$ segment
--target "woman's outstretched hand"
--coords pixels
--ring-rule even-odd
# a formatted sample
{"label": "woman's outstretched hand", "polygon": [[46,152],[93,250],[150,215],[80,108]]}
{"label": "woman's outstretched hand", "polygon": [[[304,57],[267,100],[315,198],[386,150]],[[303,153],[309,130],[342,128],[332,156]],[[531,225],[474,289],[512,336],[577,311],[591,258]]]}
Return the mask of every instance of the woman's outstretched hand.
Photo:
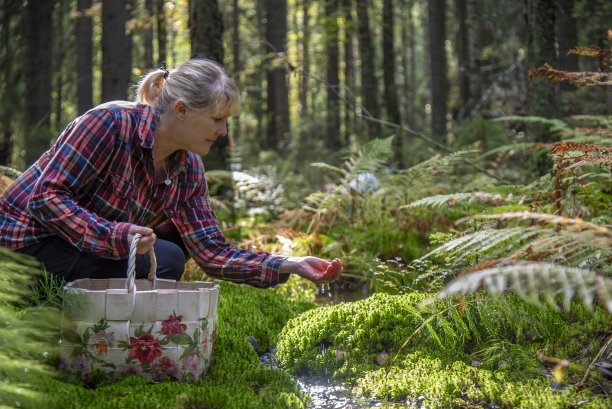
{"label": "woman's outstretched hand", "polygon": [[282,263],[280,270],[281,273],[294,273],[317,284],[327,284],[337,279],[340,275],[342,271],[341,261],[337,258],[330,262],[314,257],[290,257]]}

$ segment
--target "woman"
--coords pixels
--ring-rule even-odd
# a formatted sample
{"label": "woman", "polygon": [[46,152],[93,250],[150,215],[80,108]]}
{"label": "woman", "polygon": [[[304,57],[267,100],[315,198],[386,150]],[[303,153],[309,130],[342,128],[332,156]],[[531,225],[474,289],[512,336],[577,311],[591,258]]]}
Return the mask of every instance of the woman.
{"label": "woman", "polygon": [[35,257],[40,260],[48,271],[65,279],[125,277],[130,242],[136,233],[143,234],[137,248],[136,273],[139,278],[147,276],[149,260],[145,253],[153,247],[158,261],[157,277],[179,280],[183,273],[186,258],[190,256],[212,277],[260,287],[267,287],[285,282],[292,272],[316,283],[325,283],[335,280],[341,272],[340,260],[331,263],[315,257],[286,257],[240,250],[225,241],[210,203],[201,155],[206,155],[217,138],[227,135],[226,120],[238,111],[240,99],[236,86],[217,63],[204,59],[192,59],[171,71],[155,70],[144,77],[138,85],[137,102],[113,101],[94,108],[68,125],[53,145],[0,196],[0,245]]}

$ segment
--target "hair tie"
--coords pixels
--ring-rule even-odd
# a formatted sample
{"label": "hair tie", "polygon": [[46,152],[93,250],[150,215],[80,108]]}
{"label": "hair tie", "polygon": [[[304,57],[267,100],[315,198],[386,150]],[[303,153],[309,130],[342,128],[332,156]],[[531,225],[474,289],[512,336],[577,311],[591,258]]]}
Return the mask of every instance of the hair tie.
{"label": "hair tie", "polygon": [[169,70],[165,70],[164,79],[167,80],[169,76],[170,73]]}

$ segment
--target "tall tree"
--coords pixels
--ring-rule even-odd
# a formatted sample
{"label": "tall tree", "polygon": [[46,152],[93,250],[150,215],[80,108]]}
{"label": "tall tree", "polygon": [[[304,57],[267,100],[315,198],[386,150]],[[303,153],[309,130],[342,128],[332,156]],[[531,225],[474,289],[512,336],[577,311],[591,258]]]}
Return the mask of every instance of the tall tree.
{"label": "tall tree", "polygon": [[339,50],[338,45],[339,41],[338,32],[338,0],[325,0],[325,13],[327,68],[327,100],[326,109],[327,113],[326,120],[326,131],[325,146],[330,149],[337,150],[342,146],[340,135],[339,75]]}
{"label": "tall tree", "polygon": [[429,41],[431,80],[432,108],[432,135],[440,141],[445,141],[446,129],[447,97],[448,92],[447,63],[445,46],[446,36],[446,5],[445,0],[428,0]]}
{"label": "tall tree", "polygon": [[459,94],[460,103],[458,119],[463,119],[468,112],[471,96],[470,71],[471,73],[470,40],[469,20],[468,13],[467,0],[455,0],[455,17],[457,22],[456,33],[456,42],[458,69]]}
{"label": "tall tree", "polygon": [[310,69],[310,13],[309,9],[310,5],[310,0],[302,0],[303,17],[302,22],[302,39],[301,43],[302,59],[301,63],[302,67],[302,74],[299,89],[300,113],[301,117],[307,117],[309,113],[308,100],[309,81]]}
{"label": "tall tree", "polygon": [[342,13],[344,24],[344,58],[345,62],[344,71],[344,80],[345,84],[344,93],[344,98],[347,104],[345,111],[345,119],[344,123],[345,131],[345,140],[348,141],[350,136],[358,127],[359,122],[354,113],[357,101],[354,92],[355,82],[355,67],[354,44],[354,36],[355,26],[353,18],[353,13],[352,0],[341,0]]}
{"label": "tall tree", "polygon": [[[191,43],[191,57],[202,57],[216,61],[222,65],[224,61],[223,38],[224,27],[222,17],[217,0],[189,0],[189,24]],[[211,150],[205,159],[206,169],[222,169],[229,170],[230,166],[230,155],[229,136],[225,138],[221,138],[212,146]]]}
{"label": "tall tree", "polygon": [[383,61],[384,93],[385,106],[388,119],[392,122],[398,124],[401,122],[398,104],[397,88],[395,76],[395,70],[396,64],[395,59],[394,28],[394,19],[393,0],[383,0],[383,24],[382,35]]}
{"label": "tall tree", "polygon": [[[526,0],[527,36],[528,59],[527,63],[528,69],[535,69],[546,63],[554,65],[556,61],[555,11],[555,0]],[[528,111],[530,115],[551,118],[558,117],[557,87],[554,83],[550,83],[543,78],[536,78],[528,81]],[[536,140],[543,141],[549,141],[553,138],[544,126],[535,126],[531,128]]]}
{"label": "tall tree", "polygon": [[82,114],[92,107],[93,103],[92,62],[93,49],[92,44],[92,18],[88,13],[92,5],[91,0],[78,0],[78,14],[76,18],[75,30],[76,48],[76,64],[77,86],[77,105],[78,113]]}
{"label": "tall tree", "polygon": [[158,57],[157,64],[159,67],[167,65],[167,39],[166,18],[166,14],[164,6],[165,4],[165,0],[156,0],[157,31],[158,51]]}
{"label": "tall tree", "polygon": [[[357,0],[356,8],[357,10],[358,32],[358,46],[360,58],[361,70],[361,95],[362,99],[361,104],[362,108],[368,111],[363,115],[368,113],[375,118],[379,117],[379,110],[377,84],[375,73],[374,63],[375,59],[373,43],[371,38],[368,9],[368,0]],[[380,127],[370,121],[368,125],[370,137],[378,137],[380,132]]]}
{"label": "tall tree", "polygon": [[30,164],[38,158],[40,154],[49,148],[51,138],[49,130],[51,109],[52,57],[53,33],[52,17],[55,1],[45,0],[29,0],[25,7],[25,28],[26,50],[24,73],[27,79],[26,86],[25,118],[27,137],[26,164]]}
{"label": "tall tree", "polygon": [[191,45],[191,57],[204,57],[222,63],[224,58],[223,41],[223,32],[224,30],[223,21],[217,0],[189,0],[189,26]]}
{"label": "tall tree", "polygon": [[127,99],[127,95],[131,80],[132,58],[132,36],[126,32],[126,24],[130,17],[131,4],[131,0],[104,0],[102,10],[102,100],[106,101],[118,99],[123,100]]}
{"label": "tall tree", "polygon": [[[239,82],[242,69],[241,52],[240,30],[241,8],[240,10],[239,0],[233,0],[233,12],[232,31],[233,45],[232,49],[233,59],[233,75],[235,80]],[[233,120],[233,135],[234,141],[239,139],[241,130],[240,123],[240,117],[236,116]]]}
{"label": "tall tree", "polygon": [[144,65],[147,70],[153,67],[153,25],[154,13],[153,0],[145,0],[145,19],[143,32],[144,50]]}
{"label": "tall tree", "polygon": [[18,98],[18,87],[16,86],[20,81],[21,67],[16,67],[14,61],[18,60],[17,55],[17,48],[20,44],[21,36],[16,34],[12,27],[22,27],[22,2],[18,0],[8,0],[3,3],[3,6],[0,10],[2,14],[0,36],[0,88],[4,91],[0,93],[0,119],[2,128],[0,131],[0,165],[10,165],[13,148],[13,140],[12,136],[14,132],[15,118],[18,112],[23,111],[20,106],[20,101],[23,98]]}
{"label": "tall tree", "polygon": [[266,25],[266,42],[268,46],[268,52],[269,60],[267,72],[267,107],[269,118],[267,130],[267,148],[283,151],[287,149],[290,129],[289,116],[289,92],[287,78],[286,56],[287,28],[287,0],[264,0],[265,9],[267,14]]}

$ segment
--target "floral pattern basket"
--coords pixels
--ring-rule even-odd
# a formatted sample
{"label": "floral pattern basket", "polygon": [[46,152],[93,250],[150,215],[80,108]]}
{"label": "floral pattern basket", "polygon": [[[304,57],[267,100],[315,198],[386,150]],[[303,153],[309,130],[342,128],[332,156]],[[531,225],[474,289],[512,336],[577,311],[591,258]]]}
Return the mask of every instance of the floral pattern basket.
{"label": "floral pattern basket", "polygon": [[[132,270],[127,279],[80,279],[67,284],[65,289],[83,294],[87,299],[85,306],[65,308],[72,321],[62,329],[60,368],[79,376],[85,383],[97,372],[108,378],[115,378],[122,374],[136,374],[158,381],[168,378],[175,380],[191,382],[203,379],[210,365],[216,334],[219,287],[209,282],[193,282],[189,283],[155,278],[154,255],[150,254],[152,267],[148,280],[134,280]],[[130,256],[132,261],[135,250]]]}

